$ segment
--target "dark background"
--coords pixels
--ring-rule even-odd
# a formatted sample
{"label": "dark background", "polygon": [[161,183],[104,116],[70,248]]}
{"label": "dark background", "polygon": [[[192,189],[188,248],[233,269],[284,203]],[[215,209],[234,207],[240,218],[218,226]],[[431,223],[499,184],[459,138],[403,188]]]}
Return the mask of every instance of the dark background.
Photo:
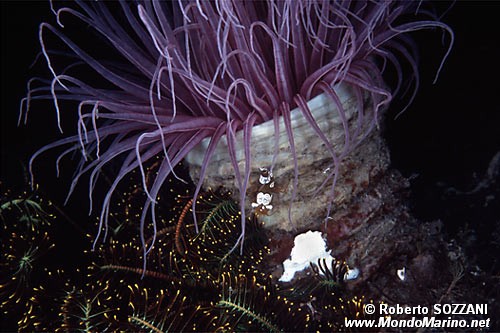
{"label": "dark background", "polygon": [[[440,32],[416,34],[421,54],[421,88],[412,106],[397,119],[393,119],[401,106],[396,100],[389,111],[385,131],[391,151],[393,166],[412,179],[411,205],[415,215],[424,220],[443,219],[447,231],[453,234],[465,225],[477,223],[479,232],[487,233],[491,236],[499,219],[498,211],[490,207],[484,210],[445,195],[446,189],[451,187],[465,191],[472,189],[485,173],[491,159],[500,149],[500,100],[500,49],[498,21],[500,14],[500,2],[468,2],[458,1],[442,20],[455,31],[455,44],[436,85],[432,82],[440,60],[445,51],[448,40],[445,35],[443,46]],[[44,58],[40,59],[31,70],[30,67],[40,49],[38,38],[38,25],[44,20],[54,21],[47,2],[1,1],[2,28],[1,69],[2,86],[1,91],[1,175],[2,185],[12,188],[26,185],[26,167],[29,156],[39,148],[59,137],[53,107],[48,103],[45,108],[36,107],[32,110],[27,126],[17,127],[19,102],[26,92],[26,81],[35,75],[50,76],[46,69]],[[47,185],[46,192],[52,199],[60,200],[70,184],[66,181],[55,178],[55,154],[49,153],[39,160],[37,166],[43,176],[41,182]],[[441,12],[449,6],[449,2],[438,2],[437,7]]]}

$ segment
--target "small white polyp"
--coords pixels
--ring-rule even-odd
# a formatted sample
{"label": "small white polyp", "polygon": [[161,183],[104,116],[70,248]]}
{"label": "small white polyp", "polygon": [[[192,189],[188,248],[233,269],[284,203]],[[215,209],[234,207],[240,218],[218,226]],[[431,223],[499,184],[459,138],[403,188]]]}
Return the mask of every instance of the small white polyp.
{"label": "small white polyp", "polygon": [[354,268],[352,269],[348,269],[348,270],[344,275],[344,280],[354,280],[358,278],[359,274],[360,273],[358,268]]}
{"label": "small white polyp", "polygon": [[295,236],[294,245],[291,252],[290,259],[286,259],[283,263],[284,268],[284,272],[279,281],[288,282],[292,280],[296,272],[301,271],[310,266],[310,262],[317,263],[318,259],[325,258],[328,268],[331,269],[331,261],[333,258],[330,254],[332,250],[326,251],[326,243],[322,236],[321,232],[317,231],[309,231]]}

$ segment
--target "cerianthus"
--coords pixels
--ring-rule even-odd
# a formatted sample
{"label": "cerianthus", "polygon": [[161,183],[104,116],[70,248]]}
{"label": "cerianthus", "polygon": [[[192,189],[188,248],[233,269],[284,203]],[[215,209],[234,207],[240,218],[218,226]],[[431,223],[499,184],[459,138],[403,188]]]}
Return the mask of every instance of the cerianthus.
{"label": "cerianthus", "polygon": [[[453,35],[449,27],[438,21],[433,12],[419,7],[419,1],[182,1],[175,2],[123,1],[118,4],[105,2],[77,2],[78,7],[53,8],[58,24],[41,23],[40,31],[42,50],[53,78],[31,87],[22,107],[26,109],[31,99],[53,99],[59,127],[62,133],[61,112],[77,113],[77,133],[43,147],[33,155],[30,164],[41,154],[50,149],[67,146],[60,157],[81,151],[82,159],[71,185],[70,194],[83,174],[90,174],[89,189],[92,194],[102,167],[118,159],[121,165],[102,202],[99,233],[106,226],[112,197],[120,181],[135,169],[141,170],[144,190],[147,194],[141,217],[141,237],[146,255],[153,245],[146,247],[144,229],[148,214],[154,227],[156,198],[164,182],[178,164],[197,146],[206,142],[198,176],[195,198],[199,193],[217,145],[225,141],[241,210],[243,231],[238,243],[243,244],[245,218],[251,208],[245,201],[253,170],[251,162],[252,128],[269,121],[275,130],[273,146],[278,150],[280,121],[283,125],[293,171],[292,188],[296,188],[301,176],[295,144],[298,139],[292,124],[291,109],[298,108],[298,115],[320,140],[330,159],[324,182],[334,187],[342,160],[376,127],[380,112],[409,81],[414,93],[419,86],[415,45],[408,33],[416,30],[438,28],[448,31],[452,45]],[[342,147],[337,147],[325,133],[307,102],[323,92],[336,109],[334,116],[340,121]],[[71,22],[86,26],[108,48],[95,51],[93,44],[78,43],[66,25]],[[356,106],[352,125],[336,88],[347,84]],[[159,155],[163,158],[155,179],[148,187],[145,178],[144,163]],[[389,67],[396,75],[395,87],[387,87],[382,76]],[[265,180],[274,172],[274,160],[257,170]],[[264,192],[254,205],[266,210],[273,208]],[[403,80],[403,67],[409,67],[414,80]],[[70,109],[62,101],[76,101],[77,105]],[[242,136],[242,145],[238,145],[238,135]],[[237,157],[243,156],[243,166]]]}

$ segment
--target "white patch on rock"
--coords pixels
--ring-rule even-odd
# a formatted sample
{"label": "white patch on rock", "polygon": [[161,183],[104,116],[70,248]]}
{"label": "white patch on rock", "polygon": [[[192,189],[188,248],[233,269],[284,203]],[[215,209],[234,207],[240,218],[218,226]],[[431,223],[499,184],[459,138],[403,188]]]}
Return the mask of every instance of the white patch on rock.
{"label": "white patch on rock", "polygon": [[406,277],[406,268],[404,267],[402,268],[397,270],[397,274],[398,278],[402,281],[405,281]]}
{"label": "white patch on rock", "polygon": [[354,280],[358,278],[359,274],[360,273],[358,268],[352,268],[354,269],[350,269],[345,273],[344,278],[344,280]]}
{"label": "white patch on rock", "polygon": [[320,231],[309,231],[295,236],[294,245],[291,252],[290,259],[286,259],[283,263],[284,268],[284,272],[279,281],[284,282],[288,282],[292,280],[296,272],[301,271],[310,266],[310,262],[317,263],[318,259],[322,259],[325,258],[329,269],[331,269],[331,260],[334,259],[330,254],[331,250],[326,251],[326,243]]}

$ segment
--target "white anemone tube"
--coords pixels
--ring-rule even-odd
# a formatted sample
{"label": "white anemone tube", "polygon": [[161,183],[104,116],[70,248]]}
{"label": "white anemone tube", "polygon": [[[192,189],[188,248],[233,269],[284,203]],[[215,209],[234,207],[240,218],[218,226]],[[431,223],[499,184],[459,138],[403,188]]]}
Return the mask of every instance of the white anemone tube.
{"label": "white anemone tube", "polygon": [[[276,127],[273,119],[252,128],[250,145],[251,157],[249,186],[246,190],[246,203],[247,213],[251,211],[262,213],[258,215],[265,228],[288,231],[303,231],[328,220],[328,215],[332,210],[348,202],[368,184],[373,176],[386,170],[389,161],[388,154],[377,129],[373,130],[375,114],[369,93],[361,94],[349,85],[342,83],[333,87],[339,103],[335,102],[330,96],[324,93],[312,98],[307,104],[314,121],[324,136],[323,139],[313,127],[300,108],[293,109],[290,114],[295,150],[296,161],[294,160],[289,137],[286,131],[282,116],[279,121],[279,132],[274,131]],[[202,187],[216,189],[221,186],[233,193],[235,200],[239,198],[239,189],[229,154],[227,140],[223,137],[216,148],[206,170]],[[202,163],[210,140],[205,139],[187,155],[186,161],[189,165],[191,178],[198,183]],[[236,134],[236,158],[242,175],[246,163],[242,130]],[[269,171],[274,179],[270,186],[262,184],[262,170]],[[295,161],[297,165],[297,183],[295,186]],[[367,133],[373,136],[369,140],[364,140]]]}

